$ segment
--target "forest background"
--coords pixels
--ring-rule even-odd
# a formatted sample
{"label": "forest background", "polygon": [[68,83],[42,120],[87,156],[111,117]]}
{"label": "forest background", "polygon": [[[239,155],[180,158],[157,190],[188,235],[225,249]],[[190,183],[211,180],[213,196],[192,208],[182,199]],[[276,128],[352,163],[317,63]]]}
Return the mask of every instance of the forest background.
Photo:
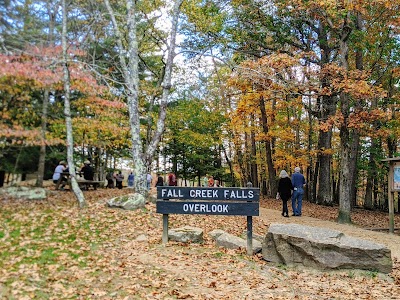
{"label": "forest background", "polygon": [[[108,1],[0,1],[0,115],[0,183],[4,181],[6,174],[36,173],[39,187],[50,176],[58,162],[67,157],[70,168],[90,158],[101,180],[110,169],[116,169],[119,159],[130,159],[137,178],[139,192],[147,171],[174,171],[183,182],[199,182],[203,175],[212,175],[226,185],[241,186],[250,181],[265,194],[271,196],[276,193],[277,175],[282,168],[290,172],[297,166],[301,167],[307,179],[307,197],[311,202],[327,205],[339,204],[339,222],[350,222],[350,211],[354,207],[387,209],[387,169],[382,159],[398,156],[399,119],[398,114],[400,72],[399,63],[399,5],[394,1],[305,1],[263,1],[245,0],[223,1]],[[178,54],[179,62],[172,66],[172,61]]]}

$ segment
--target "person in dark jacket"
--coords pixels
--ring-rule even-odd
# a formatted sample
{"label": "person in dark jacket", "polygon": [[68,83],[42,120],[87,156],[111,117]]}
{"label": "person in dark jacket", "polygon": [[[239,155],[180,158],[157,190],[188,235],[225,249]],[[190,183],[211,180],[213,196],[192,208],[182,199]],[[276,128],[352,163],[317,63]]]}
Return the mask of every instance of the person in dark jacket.
{"label": "person in dark jacket", "polygon": [[162,186],[164,185],[164,181],[163,178],[159,172],[157,175],[157,181],[155,185],[156,187],[158,186]]}
{"label": "person in dark jacket", "polygon": [[280,173],[279,177],[278,190],[279,195],[282,201],[282,216],[287,217],[289,217],[287,201],[291,198],[293,187],[291,179],[288,174],[284,169]]}
{"label": "person in dark jacket", "polygon": [[80,172],[82,173],[85,180],[88,180],[93,181],[94,179],[94,171],[92,167],[90,165],[90,161],[86,160],[84,163],[84,165],[81,170]]}

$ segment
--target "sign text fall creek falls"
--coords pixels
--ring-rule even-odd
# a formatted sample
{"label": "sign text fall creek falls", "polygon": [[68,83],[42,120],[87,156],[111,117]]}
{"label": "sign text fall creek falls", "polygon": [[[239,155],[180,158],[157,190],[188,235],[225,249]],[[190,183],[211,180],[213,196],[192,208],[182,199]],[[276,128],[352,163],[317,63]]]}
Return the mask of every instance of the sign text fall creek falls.
{"label": "sign text fall creek falls", "polygon": [[157,213],[168,214],[172,213],[179,214],[199,214],[222,215],[236,215],[259,216],[259,189],[255,188],[232,188],[178,187],[161,186],[163,187],[157,187]]}

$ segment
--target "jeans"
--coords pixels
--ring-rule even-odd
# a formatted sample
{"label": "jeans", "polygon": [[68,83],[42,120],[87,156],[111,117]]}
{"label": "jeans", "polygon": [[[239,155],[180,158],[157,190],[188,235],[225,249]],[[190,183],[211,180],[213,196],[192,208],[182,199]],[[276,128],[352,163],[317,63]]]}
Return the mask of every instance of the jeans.
{"label": "jeans", "polygon": [[292,196],[292,204],[293,214],[296,215],[300,216],[302,213],[302,201],[304,193],[304,189],[302,188],[295,188],[295,189]]}

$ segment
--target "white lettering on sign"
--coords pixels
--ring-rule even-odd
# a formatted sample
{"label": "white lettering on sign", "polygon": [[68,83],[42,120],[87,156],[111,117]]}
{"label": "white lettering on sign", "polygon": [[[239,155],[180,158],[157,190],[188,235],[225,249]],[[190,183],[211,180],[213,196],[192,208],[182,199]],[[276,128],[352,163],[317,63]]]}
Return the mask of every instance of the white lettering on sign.
{"label": "white lettering on sign", "polygon": [[250,199],[254,198],[254,192],[251,190],[246,193],[246,190],[224,190],[224,195],[225,199]]}
{"label": "white lettering on sign", "polygon": [[182,191],[181,190],[169,189],[162,189],[161,192],[162,197],[170,198],[174,197],[176,198],[183,197]]}
{"label": "white lettering on sign", "polygon": [[210,198],[217,198],[218,196],[218,190],[211,189],[205,190],[204,189],[200,190],[196,189],[198,190],[189,190],[189,194],[191,198],[199,198],[203,199]]}
{"label": "white lettering on sign", "polygon": [[197,203],[195,204],[191,204],[185,203],[187,204],[183,204],[183,211],[186,212],[193,212],[202,213],[200,212],[209,213],[213,212],[224,213],[228,213],[228,204],[211,204],[213,205],[207,204],[201,204]]}

